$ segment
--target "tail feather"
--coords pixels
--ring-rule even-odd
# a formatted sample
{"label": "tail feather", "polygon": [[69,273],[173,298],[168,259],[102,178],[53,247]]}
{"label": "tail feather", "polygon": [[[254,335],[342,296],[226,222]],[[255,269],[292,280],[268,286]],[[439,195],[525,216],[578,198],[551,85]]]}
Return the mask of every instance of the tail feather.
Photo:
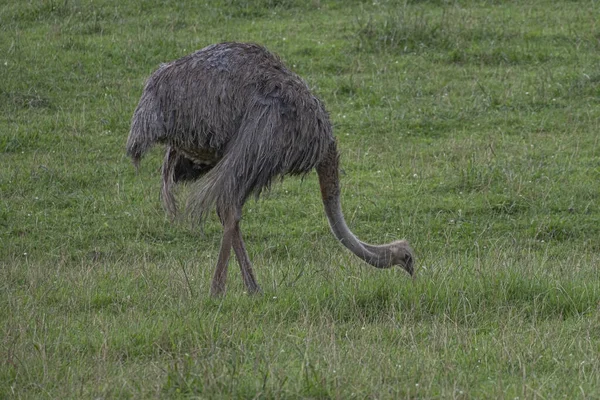
{"label": "tail feather", "polygon": [[131,127],[126,146],[127,155],[131,158],[135,167],[138,167],[141,159],[148,150],[158,141],[166,135],[166,124],[154,92],[151,87],[152,79],[151,77],[147,83],[139,103],[132,118]]}
{"label": "tail feather", "polygon": [[315,123],[305,124],[300,128],[286,119],[277,103],[268,108],[260,107],[247,114],[238,132],[228,145],[221,160],[203,177],[197,181],[188,200],[187,207],[188,213],[202,222],[210,210],[216,205],[218,212],[239,209],[250,195],[254,194],[258,197],[265,188],[269,188],[273,179],[288,174],[306,174],[319,162],[333,138],[329,131],[321,132],[318,128],[329,125],[319,123],[315,118]]}
{"label": "tail feather", "polygon": [[215,205],[218,211],[226,212],[242,205],[248,196],[253,192],[258,196],[265,187],[269,187],[272,178],[284,172],[274,156],[267,151],[268,147],[264,142],[268,140],[268,135],[260,134],[265,128],[263,118],[257,120],[247,119],[234,139],[229,143],[221,160],[203,177],[197,181],[188,200],[186,209],[191,216],[202,223]]}
{"label": "tail feather", "polygon": [[175,196],[173,192],[173,188],[175,181],[175,170],[179,156],[175,150],[169,147],[166,151],[162,169],[162,179],[161,199],[163,206],[170,217],[174,218],[177,213],[177,204]]}

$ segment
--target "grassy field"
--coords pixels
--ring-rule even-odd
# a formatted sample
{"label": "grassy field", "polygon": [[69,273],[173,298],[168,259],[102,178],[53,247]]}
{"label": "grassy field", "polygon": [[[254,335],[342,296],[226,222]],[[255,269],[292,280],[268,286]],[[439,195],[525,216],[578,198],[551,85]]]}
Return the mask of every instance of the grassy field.
{"label": "grassy field", "polygon": [[[0,6],[0,398],[507,398],[600,398],[600,4],[596,1],[315,1],[284,0],[158,1],[8,0]],[[186,223],[170,224],[159,203],[161,148],[154,149],[137,174],[123,152],[131,117],[147,76],[161,63],[224,40],[259,42],[280,55],[322,98],[331,114],[342,157],[343,206],[348,224],[361,239],[378,244],[407,237],[418,255],[415,281],[399,269],[375,270],[354,257],[328,232],[315,173],[278,184],[260,200],[246,203],[242,228],[264,296],[245,295],[238,266],[232,258],[227,296],[216,300],[207,296],[222,232],[216,216],[210,217],[203,232]]]}

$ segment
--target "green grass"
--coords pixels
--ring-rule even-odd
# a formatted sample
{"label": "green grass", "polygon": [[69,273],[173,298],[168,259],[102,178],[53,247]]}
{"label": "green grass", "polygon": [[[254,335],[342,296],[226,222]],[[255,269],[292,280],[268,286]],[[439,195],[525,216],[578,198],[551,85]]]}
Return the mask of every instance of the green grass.
{"label": "green grass", "polygon": [[[9,0],[0,6],[0,398],[568,398],[599,398],[600,394],[600,27],[600,3],[593,1],[318,1],[274,0],[199,2],[37,0]],[[201,232],[185,223],[170,224],[159,203],[161,149],[154,149],[136,174],[123,152],[130,120],[147,76],[160,64],[224,40],[256,41],[276,52],[310,84],[329,109],[342,155],[343,208],[349,225],[361,239],[379,244],[406,236],[417,252],[417,279],[411,280],[399,269],[379,271],[364,264],[335,241],[324,217],[315,174],[279,183],[259,201],[246,203],[242,228],[264,296],[246,296],[234,259],[225,298],[209,299],[208,293],[222,232],[214,215]]]}

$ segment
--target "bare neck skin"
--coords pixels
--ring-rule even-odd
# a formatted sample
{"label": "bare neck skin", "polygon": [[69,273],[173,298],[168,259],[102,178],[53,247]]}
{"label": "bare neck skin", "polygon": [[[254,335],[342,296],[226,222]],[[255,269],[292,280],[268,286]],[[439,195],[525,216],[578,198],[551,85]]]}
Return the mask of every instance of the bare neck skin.
{"label": "bare neck skin", "polygon": [[340,242],[357,256],[372,266],[379,268],[388,268],[394,265],[402,265],[412,276],[412,251],[406,241],[397,241],[382,245],[373,245],[362,242],[351,232],[345,221],[341,208],[339,178],[339,158],[334,142],[322,162],[317,167],[321,192],[325,210],[332,232]]}

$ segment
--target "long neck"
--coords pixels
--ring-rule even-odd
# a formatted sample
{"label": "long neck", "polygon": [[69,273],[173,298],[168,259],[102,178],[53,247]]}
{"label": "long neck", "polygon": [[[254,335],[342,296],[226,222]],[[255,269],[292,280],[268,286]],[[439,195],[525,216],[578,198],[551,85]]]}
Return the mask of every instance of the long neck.
{"label": "long neck", "polygon": [[341,209],[339,179],[339,155],[338,155],[335,142],[333,142],[324,158],[316,168],[318,174],[322,198],[326,214],[332,231],[335,236],[340,242],[357,256],[366,262],[378,268],[387,268],[391,266],[391,256],[388,245],[379,246],[370,245],[360,241],[350,230],[346,223]]}

